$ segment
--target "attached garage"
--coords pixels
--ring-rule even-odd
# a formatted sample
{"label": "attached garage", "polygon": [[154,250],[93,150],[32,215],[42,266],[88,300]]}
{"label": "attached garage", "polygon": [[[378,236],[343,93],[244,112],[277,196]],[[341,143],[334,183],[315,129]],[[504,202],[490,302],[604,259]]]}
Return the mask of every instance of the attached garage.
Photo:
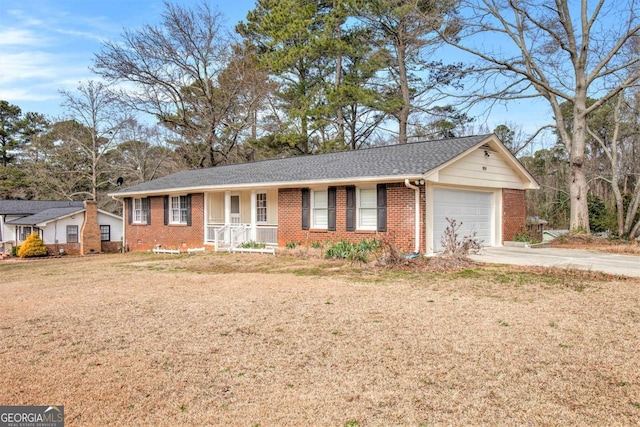
{"label": "attached garage", "polygon": [[465,190],[440,187],[435,187],[433,193],[433,247],[436,252],[442,249],[441,242],[441,237],[449,224],[448,220],[454,220],[461,225],[459,232],[460,237],[476,233],[476,238],[482,240],[484,246],[493,246],[495,242],[495,216],[496,209],[495,192]]}

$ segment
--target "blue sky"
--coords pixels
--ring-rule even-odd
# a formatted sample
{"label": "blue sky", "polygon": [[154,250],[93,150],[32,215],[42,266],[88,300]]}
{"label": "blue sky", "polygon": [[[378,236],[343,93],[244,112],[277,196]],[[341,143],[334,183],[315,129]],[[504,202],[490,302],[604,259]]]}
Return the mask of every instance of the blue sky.
{"label": "blue sky", "polygon": [[[102,40],[118,40],[124,28],[135,29],[145,24],[154,24],[159,22],[164,5],[162,0],[0,0],[0,99],[19,106],[24,112],[31,111],[54,117],[61,115],[59,90],[64,89],[73,91],[81,81],[98,78],[89,69],[93,62],[94,54],[100,51]],[[254,0],[210,1],[226,18],[230,28],[245,17],[255,4]],[[179,3],[186,6],[197,5],[201,0],[184,0]]]}
{"label": "blue sky", "polygon": [[[42,113],[54,119],[62,117],[60,89],[74,91],[81,81],[99,78],[88,69],[93,63],[94,54],[100,51],[102,42],[108,40],[118,40],[124,29],[136,29],[146,24],[157,24],[165,5],[162,0],[0,0],[0,99],[19,106],[25,112],[35,112]],[[539,125],[550,122],[548,111],[540,102],[524,101],[510,104],[508,108],[497,106],[488,117],[480,118],[476,125],[484,123],[491,129],[500,124],[521,123],[524,131],[533,132]],[[246,17],[247,12],[255,6],[255,0],[210,0],[210,4],[224,15],[230,29]],[[199,4],[200,0],[173,0],[181,5],[190,7]]]}

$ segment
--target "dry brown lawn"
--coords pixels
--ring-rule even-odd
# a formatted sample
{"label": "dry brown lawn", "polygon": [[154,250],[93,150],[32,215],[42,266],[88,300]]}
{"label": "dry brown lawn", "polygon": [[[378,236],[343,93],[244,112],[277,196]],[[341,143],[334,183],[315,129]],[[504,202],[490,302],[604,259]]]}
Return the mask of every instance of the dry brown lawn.
{"label": "dry brown lawn", "polygon": [[137,254],[0,262],[0,405],[64,405],[67,426],[206,425],[263,426],[578,425],[637,425],[640,421],[640,281],[572,271],[480,266],[452,273],[385,270],[314,259],[209,253],[185,256]]}

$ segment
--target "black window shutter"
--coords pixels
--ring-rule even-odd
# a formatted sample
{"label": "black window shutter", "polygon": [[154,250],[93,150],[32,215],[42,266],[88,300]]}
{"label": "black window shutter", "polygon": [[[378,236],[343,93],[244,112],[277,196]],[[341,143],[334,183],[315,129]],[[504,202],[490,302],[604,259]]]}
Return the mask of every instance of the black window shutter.
{"label": "black window shutter", "polygon": [[310,219],[309,214],[310,216],[310,190],[307,188],[303,188],[301,192],[302,196],[302,230],[309,230]]}
{"label": "black window shutter", "polygon": [[143,208],[146,212],[146,224],[149,225],[151,224],[151,219],[150,200],[152,200],[148,197],[144,199],[143,200]]}
{"label": "black window shutter", "polygon": [[387,230],[387,191],[386,184],[378,184],[377,187],[377,231],[383,232]]}
{"label": "black window shutter", "polygon": [[186,221],[187,219],[187,225],[190,226],[192,225],[192,211],[191,204],[192,198],[191,194],[190,194],[186,196],[186,204],[187,216]]}
{"label": "black window shutter", "polygon": [[133,212],[133,199],[129,197],[128,197],[124,199],[126,205],[127,213],[127,220],[128,224],[132,224]]}
{"label": "black window shutter", "polygon": [[327,203],[328,211],[328,231],[335,231],[336,229],[336,187],[329,187],[327,195],[328,197]]}
{"label": "black window shutter", "polygon": [[164,203],[164,225],[168,225],[169,223],[169,196],[164,196],[163,205]]}
{"label": "black window shutter", "polygon": [[354,231],[356,227],[355,225],[356,215],[356,190],[355,186],[346,186],[346,231]]}

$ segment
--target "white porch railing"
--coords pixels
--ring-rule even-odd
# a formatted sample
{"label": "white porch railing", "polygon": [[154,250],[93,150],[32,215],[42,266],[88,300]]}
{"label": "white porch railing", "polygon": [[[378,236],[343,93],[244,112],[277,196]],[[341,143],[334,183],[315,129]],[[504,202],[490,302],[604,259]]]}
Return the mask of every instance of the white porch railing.
{"label": "white porch railing", "polygon": [[266,243],[264,244],[269,245],[278,246],[278,226],[265,226],[257,225],[256,230],[255,241],[259,243]]}
{"label": "white porch railing", "polygon": [[230,245],[232,249],[236,247],[249,240],[248,235],[249,229],[244,225],[239,225],[235,226],[231,226],[230,241]]}
{"label": "white porch railing", "polygon": [[277,235],[278,227],[271,225],[258,225],[254,229],[245,224],[208,224],[206,227],[206,242],[214,244],[214,250],[218,250],[222,248],[230,249],[239,246],[248,241],[253,241],[257,243],[263,243],[269,246],[277,246],[278,240]]}

